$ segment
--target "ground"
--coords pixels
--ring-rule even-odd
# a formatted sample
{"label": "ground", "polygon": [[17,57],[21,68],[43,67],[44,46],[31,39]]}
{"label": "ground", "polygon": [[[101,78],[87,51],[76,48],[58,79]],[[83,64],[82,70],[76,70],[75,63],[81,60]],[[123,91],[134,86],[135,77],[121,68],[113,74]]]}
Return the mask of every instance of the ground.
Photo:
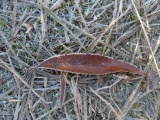
{"label": "ground", "polygon": [[[116,119],[125,120],[156,120],[160,119],[160,36],[160,0],[73,0],[69,1],[65,0],[1,0],[0,3],[0,120],[47,120],[59,119],[76,120],[74,119],[83,120],[107,120],[112,120]],[[96,85],[97,79],[95,75],[80,75],[68,73],[65,78],[67,85],[65,91],[65,98],[62,108],[60,105],[60,72],[47,69],[36,68],[39,63],[53,56],[62,55],[71,53],[84,53],[97,54],[114,58],[134,65],[148,74],[148,77],[145,78],[139,75],[134,75],[125,79],[128,73],[120,73],[110,74],[105,77],[105,83],[102,85]]]}

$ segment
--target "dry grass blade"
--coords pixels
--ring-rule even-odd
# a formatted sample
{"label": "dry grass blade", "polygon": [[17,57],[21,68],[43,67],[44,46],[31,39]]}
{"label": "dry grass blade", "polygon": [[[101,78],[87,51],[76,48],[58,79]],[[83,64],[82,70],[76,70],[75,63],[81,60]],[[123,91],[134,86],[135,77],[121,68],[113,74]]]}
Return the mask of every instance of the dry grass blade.
{"label": "dry grass blade", "polygon": [[22,77],[17,73],[16,72],[16,71],[8,66],[6,62],[4,62],[0,57],[0,63],[1,63],[11,72],[20,80],[22,81],[20,82],[23,82],[35,95],[40,98],[40,100],[46,104],[46,101],[36,92],[30,87],[26,81],[24,81]]}
{"label": "dry grass blade", "polygon": [[141,85],[142,79],[138,82],[138,83],[136,87],[133,91],[131,95],[129,97],[126,103],[125,104],[125,105],[122,111],[122,115],[121,115],[124,120],[127,113],[129,107],[132,101],[137,93],[138,90],[140,85]]}
{"label": "dry grass blade", "polygon": [[[107,120],[118,119],[119,115],[121,119],[125,119],[129,120],[136,119],[141,119],[145,120],[150,119],[159,120],[160,112],[160,97],[159,70],[157,72],[156,63],[160,69],[160,26],[160,0],[134,0],[130,1],[124,0],[70,0],[72,1],[63,0],[0,0],[0,119],[7,120],[21,120],[25,119],[30,120],[65,119],[70,120],[75,119],[94,120]],[[69,54],[83,54],[80,59],[75,55],[69,57],[69,65],[63,57],[60,66],[67,67],[76,68],[77,71],[70,69],[69,73],[64,78],[65,81],[60,81],[61,69],[41,69],[37,67],[41,62],[52,56],[57,57]],[[135,64],[136,70],[132,72],[114,69],[115,61],[110,65],[108,61],[96,56],[109,56],[108,58],[120,61],[127,64],[121,64],[123,68],[132,64],[129,68]],[[86,52],[95,57],[86,60]],[[95,95],[88,87],[92,88],[103,100]],[[148,73],[147,77],[142,77],[146,75],[138,71],[139,69]],[[103,82],[102,87],[96,85],[99,82]],[[95,74],[103,77],[104,79],[97,78]],[[67,88],[65,91],[64,83],[67,82]],[[148,47],[148,38],[152,49]],[[137,87],[142,78],[143,79],[139,87]],[[113,109],[109,108],[107,101]],[[108,71],[108,65],[112,66]],[[52,65],[56,62],[51,60]],[[104,71],[107,76],[102,75]],[[78,74],[77,78],[74,77]],[[65,100],[63,100],[65,95]]]}
{"label": "dry grass blade", "polygon": [[[153,55],[155,55],[160,45],[160,36],[157,41],[156,45],[153,51]],[[148,70],[149,67],[152,62],[153,58],[154,57],[150,56],[149,61],[145,69],[146,70]]]}
{"label": "dry grass blade", "polygon": [[61,19],[62,21],[72,27],[79,31],[85,35],[93,39],[94,41],[96,39],[93,35],[78,27],[72,24],[66,20],[62,18]]}
{"label": "dry grass blade", "polygon": [[[138,50],[140,38],[141,37],[139,37],[137,41],[136,45],[133,56],[131,63],[134,63],[136,53],[139,52],[136,50]],[[142,32],[141,30],[140,32],[140,36],[141,36]]]}
{"label": "dry grass blade", "polygon": [[77,115],[77,119],[80,120],[81,116],[80,118],[80,114],[82,110],[82,99],[80,94],[78,90],[77,84],[74,80],[75,77],[72,77],[71,82],[71,90],[74,96],[75,102],[74,106],[75,105],[74,109],[75,109]]}
{"label": "dry grass blade", "polygon": [[[49,114],[50,114],[56,110],[62,107],[59,105],[58,107],[57,105],[49,111],[37,118],[34,120],[40,120]],[[64,102],[63,105],[67,104],[74,100],[74,98],[73,98],[69,100]]]}
{"label": "dry grass blade", "polygon": [[113,45],[113,47],[116,47],[125,40],[133,35],[137,32],[138,29],[139,31],[139,27],[135,27],[137,28],[130,28],[132,29],[128,31],[118,38],[118,40],[116,40],[116,41]]}
{"label": "dry grass blade", "polygon": [[103,98],[94,90],[90,87],[89,87],[92,92],[98,97],[107,105],[110,107],[110,108],[115,114],[119,120],[124,120],[122,118],[114,108],[108,101]]}
{"label": "dry grass blade", "polygon": [[84,111],[84,120],[87,120],[88,116],[87,115],[88,110],[86,109],[88,108],[87,103],[87,94],[85,89],[83,104],[84,102],[84,107],[83,105]]}
{"label": "dry grass blade", "polygon": [[101,41],[102,36],[110,29],[111,29],[118,20],[116,19],[112,21],[106,28],[102,33],[102,34],[95,39],[90,45],[86,48],[85,53],[89,53],[97,44],[97,43]]}
{"label": "dry grass blade", "polygon": [[14,33],[16,29],[16,20],[17,8],[17,0],[14,0],[14,7],[13,12],[14,16],[13,20],[14,19],[12,32],[12,35],[15,36]]}
{"label": "dry grass blade", "polygon": [[155,58],[154,54],[152,50],[151,44],[149,40],[149,38],[145,29],[144,24],[141,19],[137,9],[134,3],[134,0],[132,0],[132,4],[135,10],[137,16],[140,22],[142,30],[143,30],[143,32],[145,39],[146,40],[148,45],[153,59],[157,72],[160,78],[160,72]]}
{"label": "dry grass blade", "polygon": [[14,120],[17,120],[18,119],[18,115],[20,103],[20,89],[18,92],[18,99],[15,111],[14,116]]}
{"label": "dry grass blade", "polygon": [[127,10],[120,16],[116,19],[113,19],[112,21],[103,31],[90,45],[86,48],[85,53],[89,53],[97,44],[97,43],[101,41],[102,36],[112,28],[118,20],[122,18],[129,10],[131,7],[129,6]]}
{"label": "dry grass blade", "polygon": [[51,10],[47,7],[39,0],[38,1],[47,12],[60,24],[72,35],[75,39],[72,39],[77,43],[83,48],[84,48],[84,46],[81,42],[79,38],[77,38],[69,28],[56,16]]}
{"label": "dry grass blade", "polygon": [[116,80],[113,84],[109,86],[105,86],[96,90],[96,92],[97,92],[104,89],[108,89],[112,87],[122,80],[122,78],[120,78]]}
{"label": "dry grass blade", "polygon": [[64,76],[65,78],[65,73],[63,71],[61,74],[61,85],[60,90],[61,88],[60,93],[60,104],[62,108],[62,103],[64,102],[65,96],[66,82]]}
{"label": "dry grass blade", "polygon": [[54,10],[62,6],[62,3],[65,1],[63,0],[57,0],[54,5],[49,9]]}
{"label": "dry grass blade", "polygon": [[156,110],[155,116],[155,120],[159,120],[158,119],[160,116],[160,111],[159,113],[160,109],[160,94],[157,99]]}
{"label": "dry grass blade", "polygon": [[[17,36],[13,37],[12,37],[7,40],[9,44],[10,42],[11,44],[16,41],[19,37]],[[5,41],[1,41],[0,44],[0,48],[4,47],[5,45],[6,47]]]}

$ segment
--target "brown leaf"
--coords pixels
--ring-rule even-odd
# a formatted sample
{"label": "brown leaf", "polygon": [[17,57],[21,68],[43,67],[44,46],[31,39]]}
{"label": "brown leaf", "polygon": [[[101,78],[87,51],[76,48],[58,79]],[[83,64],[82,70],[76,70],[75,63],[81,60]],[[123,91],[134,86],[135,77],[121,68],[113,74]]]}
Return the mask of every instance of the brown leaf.
{"label": "brown leaf", "polygon": [[109,57],[105,57],[100,55],[92,54],[66,54],[68,55],[55,56],[48,59],[42,62],[38,67],[47,69],[51,69],[59,71],[66,72],[82,74],[100,75],[104,75],[112,73],[121,72],[128,72],[134,74],[143,75],[141,76],[147,77],[147,75],[146,73],[135,66],[128,63],[123,62]]}

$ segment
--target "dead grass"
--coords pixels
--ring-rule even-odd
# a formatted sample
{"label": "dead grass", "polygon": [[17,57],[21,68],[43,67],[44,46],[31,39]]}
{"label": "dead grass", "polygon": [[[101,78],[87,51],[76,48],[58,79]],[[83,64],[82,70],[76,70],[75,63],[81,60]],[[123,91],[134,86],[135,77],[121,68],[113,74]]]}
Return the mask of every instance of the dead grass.
{"label": "dead grass", "polygon": [[[62,0],[47,1],[43,2],[40,0],[17,0],[11,1],[5,0],[1,0],[0,5],[0,119],[11,120],[23,119],[30,120],[42,120],[65,119],[70,120],[74,119],[83,120],[107,120],[117,119],[130,120],[156,120],[160,119],[160,39],[160,4],[159,0],[145,0],[147,1],[131,0],[127,1],[123,0],[103,0],[81,1],[73,0],[69,2]],[[105,85],[101,86],[95,85],[96,81],[96,76],[68,74],[65,79],[67,83],[65,99],[62,110],[60,104],[60,73],[57,71],[38,69],[27,71],[36,66],[42,61],[52,56],[70,53],[93,53],[111,57],[131,63],[148,72],[148,78],[143,78],[135,75],[133,79],[125,80],[114,75],[108,75],[105,79]]]}

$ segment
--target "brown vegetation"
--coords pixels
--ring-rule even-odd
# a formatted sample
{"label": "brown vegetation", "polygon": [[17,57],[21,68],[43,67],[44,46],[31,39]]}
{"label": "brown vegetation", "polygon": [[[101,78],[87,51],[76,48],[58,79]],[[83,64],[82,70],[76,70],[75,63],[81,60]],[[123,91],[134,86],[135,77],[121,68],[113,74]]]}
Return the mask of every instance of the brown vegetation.
{"label": "brown vegetation", "polygon": [[[156,120],[160,119],[160,36],[160,0],[115,0],[73,0],[69,1],[59,0],[16,0],[12,1],[6,0],[1,0],[0,3],[0,119],[10,120],[13,119],[42,120],[65,119],[70,120],[74,119],[83,120],[122,119],[126,120],[137,119],[141,119],[145,120],[152,119]],[[67,74],[64,78],[67,84],[63,108],[60,107],[60,72],[51,70],[36,69],[31,70],[32,67],[36,67],[42,61],[52,56],[67,54],[72,53],[87,53],[98,54],[104,56],[109,56],[119,60],[133,64],[148,73],[149,77],[147,78],[136,76],[129,79],[125,79],[125,74],[110,74],[105,79],[105,83],[102,87],[95,84],[97,79],[95,75],[87,75]]]}

